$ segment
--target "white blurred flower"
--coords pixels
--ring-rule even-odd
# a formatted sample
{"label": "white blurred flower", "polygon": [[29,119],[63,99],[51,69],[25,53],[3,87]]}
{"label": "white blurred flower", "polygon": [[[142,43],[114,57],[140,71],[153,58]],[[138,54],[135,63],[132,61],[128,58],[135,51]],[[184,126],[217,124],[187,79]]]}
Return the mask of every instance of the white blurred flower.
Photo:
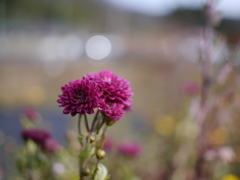
{"label": "white blurred flower", "polygon": [[61,163],[57,162],[53,164],[53,171],[57,174],[63,174],[65,171],[65,166]]}
{"label": "white blurred flower", "polygon": [[200,103],[199,99],[193,99],[191,103],[190,110],[190,115],[192,119],[193,117],[193,119],[197,117],[200,109]]}
{"label": "white blurred flower", "polygon": [[233,161],[236,157],[236,155],[231,147],[220,147],[220,148],[209,150],[206,152],[205,151],[204,157],[205,159],[210,161],[213,160],[218,160],[216,159],[220,160],[225,163],[229,163]]}
{"label": "white blurred flower", "polygon": [[236,157],[236,155],[231,147],[222,147],[218,148],[218,155],[221,160],[225,163],[229,163],[233,161],[234,161],[234,160]]}
{"label": "white blurred flower", "polygon": [[219,74],[218,75],[217,80],[219,84],[223,85],[225,82],[229,74],[233,69],[233,67],[229,64],[225,64],[227,65],[223,66]]}
{"label": "white blurred flower", "polygon": [[216,150],[207,150],[209,151],[205,152],[204,157],[205,159],[211,161],[217,158],[217,154]]}

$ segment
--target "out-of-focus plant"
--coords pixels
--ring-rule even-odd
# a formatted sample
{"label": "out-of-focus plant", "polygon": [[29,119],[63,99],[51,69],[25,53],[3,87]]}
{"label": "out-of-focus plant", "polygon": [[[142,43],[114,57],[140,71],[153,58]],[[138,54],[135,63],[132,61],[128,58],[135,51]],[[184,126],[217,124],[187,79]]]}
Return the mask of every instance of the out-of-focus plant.
{"label": "out-of-focus plant", "polygon": [[200,76],[202,81],[200,86],[194,83],[185,83],[183,90],[185,94],[190,97],[190,105],[189,103],[184,107],[182,120],[178,123],[174,138],[174,144],[177,148],[171,162],[172,171],[169,173],[171,174],[168,178],[180,180],[188,179],[191,180],[215,180],[223,178],[224,179],[238,179],[236,176],[227,174],[231,172],[230,164],[236,162],[237,156],[236,158],[235,147],[230,137],[234,137],[234,133],[230,133],[235,131],[233,113],[237,108],[234,104],[234,98],[236,95],[236,91],[232,89],[232,88],[228,81],[229,77],[232,73],[233,67],[229,60],[230,56],[223,54],[222,61],[220,59],[217,63],[213,64],[215,56],[214,50],[221,44],[225,44],[226,43],[222,37],[215,31],[215,27],[219,24],[220,20],[218,17],[219,13],[215,8],[217,2],[212,0],[206,0],[205,13],[206,25],[203,32],[203,45],[200,51]]}
{"label": "out-of-focus plant", "polygon": [[103,148],[108,154],[108,158],[104,159],[104,163],[110,167],[108,169],[111,174],[111,179],[119,180],[123,179],[128,180],[139,180],[143,178],[142,174],[146,173],[146,172],[141,164],[142,157],[143,151],[143,147],[139,142],[133,141],[124,141],[120,143],[117,143],[114,139],[107,136],[106,140],[104,143]]}
{"label": "out-of-focus plant", "polygon": [[[58,96],[60,98],[57,102],[61,104],[60,107],[64,107],[63,114],[70,114],[73,116],[78,115],[78,132],[79,134],[78,139],[81,146],[78,158],[79,164],[79,175],[81,180],[85,179],[87,177],[92,180],[105,180],[109,178],[108,171],[106,167],[100,162],[106,155],[106,153],[103,148],[107,128],[123,117],[126,111],[131,109],[132,96],[133,94],[129,82],[122,78],[121,78],[109,71],[104,71],[94,74],[89,74],[80,79],[70,82],[61,88],[63,94]],[[88,120],[87,114],[94,114],[94,110],[96,110],[95,116],[94,116],[92,121]],[[82,123],[84,124],[86,132],[82,132]],[[81,121],[83,116],[84,122]]]}
{"label": "out-of-focus plant", "polygon": [[[124,142],[120,144],[119,143],[117,150],[117,155],[114,157],[119,156],[119,158],[116,158],[118,165],[117,167],[118,169],[119,178],[117,179],[136,180],[140,179],[140,174],[138,174],[138,170],[136,164],[134,163],[137,163],[137,159],[139,158],[142,153],[142,148],[139,143],[135,142]],[[123,164],[127,164],[126,166],[122,166]]]}
{"label": "out-of-focus plant", "polygon": [[20,118],[20,122],[23,128],[25,129],[29,128],[36,127],[41,123],[42,119],[41,114],[34,108],[26,108],[24,112],[23,113]]}
{"label": "out-of-focus plant", "polygon": [[[214,30],[215,26],[219,24],[219,17],[217,24],[215,17],[220,13],[215,9],[216,5],[216,1],[210,0],[206,0],[205,13],[206,24],[204,29],[203,40],[203,46],[201,52],[201,76],[202,82],[199,100],[197,109],[196,114],[193,115],[193,118],[196,122],[198,126],[197,147],[198,149],[196,153],[196,162],[193,171],[193,177],[198,180],[205,179],[212,179],[216,178],[209,164],[206,160],[206,154],[210,152],[213,149],[218,149],[217,152],[223,152],[222,149],[227,153],[226,148],[220,147],[225,143],[226,133],[224,125],[221,123],[220,118],[217,118],[221,109],[218,103],[218,99],[221,98],[222,94],[227,92],[230,90],[227,88],[223,89],[221,93],[217,92],[213,93],[213,88],[218,85],[216,80],[226,66],[230,66],[228,62],[224,61],[215,71],[213,65],[214,55],[213,51],[216,46],[216,42],[222,41],[220,37]],[[232,149],[229,147],[228,149],[231,154],[233,154]],[[216,153],[220,158],[222,153]],[[218,137],[221,141],[215,141]],[[226,77],[229,74],[225,74]],[[224,43],[223,41],[219,43]]]}
{"label": "out-of-focus plant", "polygon": [[[182,85],[181,90],[182,94],[186,96],[183,107],[179,110],[177,118],[175,115],[164,115],[156,119],[154,126],[155,131],[161,136],[160,140],[163,145],[159,150],[160,157],[159,162],[159,168],[164,173],[159,173],[156,179],[186,180],[198,180],[239,179],[240,174],[237,168],[239,165],[239,140],[237,140],[239,121],[239,95],[237,81],[238,74],[232,70],[237,69],[238,64],[232,61],[231,47],[228,47],[226,42],[222,35],[215,31],[220,22],[219,13],[215,8],[217,1],[211,0],[207,0],[204,8],[206,24],[204,28],[202,46],[200,46],[200,71],[199,75],[201,82],[193,80],[188,80]],[[220,46],[224,46],[225,48],[220,57],[216,56],[216,49]]]}
{"label": "out-of-focus plant", "polygon": [[21,136],[24,142],[24,146],[20,148],[17,154],[16,164],[20,174],[27,180],[36,180],[47,179],[52,180],[56,179],[55,173],[53,171],[53,166],[54,160],[59,152],[61,151],[62,147],[58,142],[58,141],[53,138],[49,132],[43,129],[37,127],[40,118],[40,114],[34,109],[27,109],[22,117],[21,122],[23,129],[21,132]]}

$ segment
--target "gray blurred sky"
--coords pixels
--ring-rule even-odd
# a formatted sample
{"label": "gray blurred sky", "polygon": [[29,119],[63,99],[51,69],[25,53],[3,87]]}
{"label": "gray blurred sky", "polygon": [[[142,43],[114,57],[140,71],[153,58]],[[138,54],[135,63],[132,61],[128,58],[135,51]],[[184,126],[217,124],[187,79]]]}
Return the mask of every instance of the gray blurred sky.
{"label": "gray blurred sky", "polygon": [[[197,8],[202,6],[206,0],[104,0],[110,2],[120,7],[130,10],[151,15],[163,15],[167,14],[176,8],[181,7],[193,8]],[[229,18],[240,19],[240,0],[216,0],[218,1],[217,5],[217,9],[218,9],[222,12],[223,16]]]}

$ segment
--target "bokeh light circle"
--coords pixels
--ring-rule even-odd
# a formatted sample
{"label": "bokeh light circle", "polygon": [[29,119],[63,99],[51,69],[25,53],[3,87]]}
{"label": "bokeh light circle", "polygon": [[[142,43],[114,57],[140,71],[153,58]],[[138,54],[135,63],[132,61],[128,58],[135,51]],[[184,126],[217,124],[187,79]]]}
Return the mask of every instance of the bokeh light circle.
{"label": "bokeh light circle", "polygon": [[105,58],[110,54],[112,47],[111,43],[109,39],[101,35],[97,35],[92,37],[87,41],[86,46],[86,52],[89,58],[96,60],[101,60]]}

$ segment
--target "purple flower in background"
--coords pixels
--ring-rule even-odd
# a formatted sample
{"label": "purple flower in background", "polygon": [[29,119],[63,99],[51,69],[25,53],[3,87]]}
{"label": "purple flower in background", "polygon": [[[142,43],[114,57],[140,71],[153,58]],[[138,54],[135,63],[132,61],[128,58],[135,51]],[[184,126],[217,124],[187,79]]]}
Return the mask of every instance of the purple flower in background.
{"label": "purple flower in background", "polygon": [[115,103],[124,105],[123,109],[126,110],[130,110],[131,108],[132,101],[131,97],[133,96],[132,90],[130,86],[130,83],[123,78],[121,78],[114,74],[110,71],[105,70],[94,74],[89,74],[88,77],[89,77],[100,84],[102,87],[103,92],[102,97],[105,98],[105,102],[111,104],[115,104]]}
{"label": "purple flower in background", "polygon": [[90,114],[94,113],[93,107],[94,108],[98,107],[99,102],[103,100],[99,97],[102,95],[101,88],[98,83],[95,82],[84,76],[82,80],[78,80],[72,81],[65,85],[65,86],[61,87],[62,93],[62,95],[59,95],[60,99],[56,101],[61,104],[60,107],[64,107],[63,113],[66,114],[72,113],[70,114],[74,117],[78,113],[82,115],[86,113]]}
{"label": "purple flower in background", "polygon": [[196,95],[199,91],[199,87],[197,83],[195,82],[185,82],[182,87],[183,92],[185,95],[192,96]]}
{"label": "purple flower in background", "polygon": [[59,142],[52,138],[47,138],[49,139],[46,139],[43,146],[43,150],[47,151],[45,152],[55,153],[61,149],[61,144],[60,146]]}
{"label": "purple flower in background", "polygon": [[24,115],[25,115],[27,119],[34,120],[36,120],[40,118],[40,114],[39,113],[36,109],[32,108],[28,108],[24,111]]}
{"label": "purple flower in background", "polygon": [[43,129],[34,128],[32,129],[26,129],[22,130],[21,135],[24,140],[28,140],[28,139],[32,140],[42,147],[43,147],[46,140],[50,138],[51,138],[51,137],[50,133]]}
{"label": "purple flower in background", "polygon": [[139,155],[141,151],[141,147],[138,143],[134,142],[128,142],[121,144],[119,147],[119,152],[124,155],[131,156],[135,156]]}
{"label": "purple flower in background", "polygon": [[104,150],[106,151],[110,151],[113,147],[114,144],[112,139],[108,137],[107,137],[104,142],[103,147]]}
{"label": "purple flower in background", "polygon": [[21,135],[24,140],[28,140],[29,139],[33,141],[38,144],[41,148],[47,152],[54,153],[60,150],[61,149],[61,145],[54,139],[52,137],[50,134],[50,133],[43,129],[34,128],[32,129],[26,129],[22,130]]}

